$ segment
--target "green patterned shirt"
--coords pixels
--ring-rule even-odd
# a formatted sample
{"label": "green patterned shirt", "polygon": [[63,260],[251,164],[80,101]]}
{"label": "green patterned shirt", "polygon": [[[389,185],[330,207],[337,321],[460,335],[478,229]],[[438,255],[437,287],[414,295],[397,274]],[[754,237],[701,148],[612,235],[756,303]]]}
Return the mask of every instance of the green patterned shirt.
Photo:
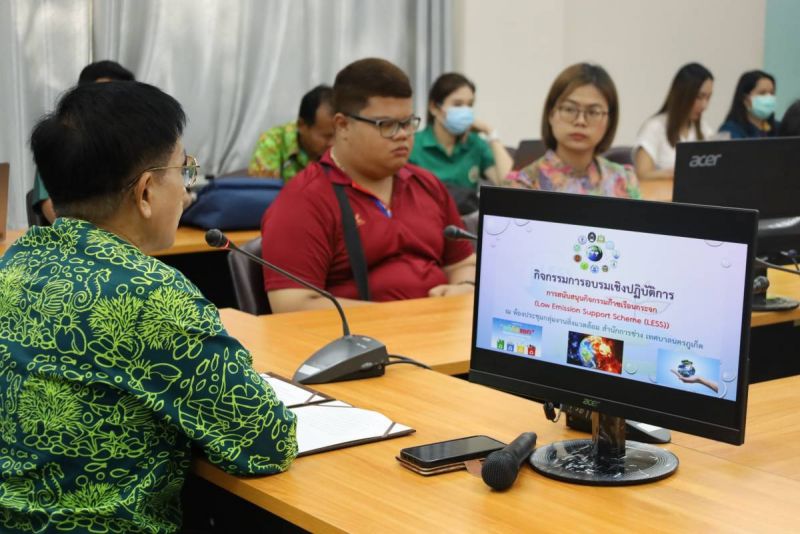
{"label": "green patterned shirt", "polygon": [[279,178],[286,182],[288,181],[309,164],[309,156],[299,145],[296,121],[271,128],[262,134],[259,138],[248,168],[248,173],[252,175]]}
{"label": "green patterned shirt", "polygon": [[0,258],[0,532],[78,531],[83,532],[174,532],[181,524],[180,493],[190,463],[192,443],[202,448],[212,463],[233,474],[269,474],[286,470],[296,454],[295,417],[276,397],[271,388],[253,371],[251,356],[221,325],[217,309],[180,272],[145,254],[116,236],[82,220],[59,218],[52,227],[33,227]]}

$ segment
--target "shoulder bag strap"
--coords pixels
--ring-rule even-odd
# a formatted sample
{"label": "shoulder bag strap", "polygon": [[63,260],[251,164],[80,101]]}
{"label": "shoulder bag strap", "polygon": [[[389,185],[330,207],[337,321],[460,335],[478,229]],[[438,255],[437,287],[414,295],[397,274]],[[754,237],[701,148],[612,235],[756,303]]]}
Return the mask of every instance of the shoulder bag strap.
{"label": "shoulder bag strap", "polygon": [[345,243],[358,293],[361,300],[369,301],[370,297],[367,272],[367,267],[364,252],[356,225],[352,208],[346,194],[345,186],[341,184],[332,184],[340,207],[341,212]]}

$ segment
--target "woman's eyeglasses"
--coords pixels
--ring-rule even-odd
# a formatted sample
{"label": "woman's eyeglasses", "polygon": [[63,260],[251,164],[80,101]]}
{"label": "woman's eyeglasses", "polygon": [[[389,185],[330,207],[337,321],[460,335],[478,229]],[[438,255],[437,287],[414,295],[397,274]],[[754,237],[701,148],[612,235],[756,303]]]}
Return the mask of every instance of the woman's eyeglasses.
{"label": "woman's eyeglasses", "polygon": [[597,107],[582,108],[571,104],[563,104],[556,108],[559,117],[563,122],[574,123],[582,113],[585,119],[585,120],[588,125],[594,125],[600,123],[608,114],[609,112]]}

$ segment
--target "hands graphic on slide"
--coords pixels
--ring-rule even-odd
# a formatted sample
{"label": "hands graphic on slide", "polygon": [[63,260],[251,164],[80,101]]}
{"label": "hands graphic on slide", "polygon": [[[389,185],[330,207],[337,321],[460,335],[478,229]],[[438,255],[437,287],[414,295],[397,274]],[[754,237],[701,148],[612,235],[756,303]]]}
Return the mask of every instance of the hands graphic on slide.
{"label": "hands graphic on slide", "polygon": [[717,393],[719,392],[719,387],[717,383],[713,381],[709,380],[697,375],[693,375],[688,377],[683,376],[676,369],[671,369],[672,372],[681,382],[691,384],[698,383],[704,385],[712,390]]}

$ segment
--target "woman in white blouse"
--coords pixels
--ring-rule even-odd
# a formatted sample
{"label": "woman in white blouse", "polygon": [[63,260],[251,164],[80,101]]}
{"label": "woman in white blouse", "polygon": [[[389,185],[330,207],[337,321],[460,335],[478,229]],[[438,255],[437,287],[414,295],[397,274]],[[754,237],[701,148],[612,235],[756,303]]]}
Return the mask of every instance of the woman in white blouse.
{"label": "woman in white blouse", "polygon": [[713,131],[702,119],[702,115],[709,103],[713,89],[713,76],[709,70],[697,63],[691,63],[682,67],[675,75],[663,106],[656,115],[648,119],[640,129],[633,151],[636,173],[640,180],[659,178],[673,178],[676,151],[675,147],[678,142],[687,141],[703,140],[713,135]]}

